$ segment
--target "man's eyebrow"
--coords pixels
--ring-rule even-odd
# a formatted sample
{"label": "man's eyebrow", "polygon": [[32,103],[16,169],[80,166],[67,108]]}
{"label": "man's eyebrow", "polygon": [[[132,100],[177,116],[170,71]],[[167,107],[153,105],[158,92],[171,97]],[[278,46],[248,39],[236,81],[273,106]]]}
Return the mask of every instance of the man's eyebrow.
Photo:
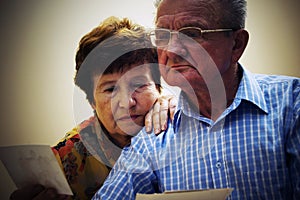
{"label": "man's eyebrow", "polygon": [[182,20],[180,24],[180,25],[184,27],[189,27],[187,26],[192,27],[198,27],[203,28],[204,24],[200,21],[199,20],[195,20],[185,19],[186,20]]}
{"label": "man's eyebrow", "polygon": [[141,80],[139,79],[146,80],[147,80],[147,76],[143,74],[138,75],[132,76],[132,79],[136,79]]}

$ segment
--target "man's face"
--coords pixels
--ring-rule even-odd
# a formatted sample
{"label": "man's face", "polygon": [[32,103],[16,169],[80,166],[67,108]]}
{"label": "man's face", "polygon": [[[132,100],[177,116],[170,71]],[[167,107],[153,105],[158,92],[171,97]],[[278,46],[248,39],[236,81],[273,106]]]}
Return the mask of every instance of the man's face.
{"label": "man's face", "polygon": [[181,39],[176,32],[180,29],[184,27],[197,27],[204,30],[226,28],[228,27],[221,27],[215,20],[218,13],[213,6],[209,5],[203,1],[185,0],[187,1],[177,0],[164,0],[160,5],[157,12],[156,25],[157,28],[165,28],[175,32],[171,36],[169,43],[166,47],[158,48],[159,61],[161,74],[167,83],[174,86],[178,86],[185,90],[190,84],[193,88],[206,85],[208,80],[212,81],[227,71],[231,64],[231,56],[234,43],[231,36],[221,32],[203,34],[201,38],[195,38],[192,40],[191,38]]}
{"label": "man's face", "polygon": [[137,67],[132,67],[128,70],[124,72],[118,72],[94,77],[94,103],[93,108],[95,109],[99,119],[110,134],[125,135],[134,135],[138,133],[144,125],[144,118],[146,114],[150,109],[158,97],[159,93],[153,80],[151,73],[149,64],[145,64]]}

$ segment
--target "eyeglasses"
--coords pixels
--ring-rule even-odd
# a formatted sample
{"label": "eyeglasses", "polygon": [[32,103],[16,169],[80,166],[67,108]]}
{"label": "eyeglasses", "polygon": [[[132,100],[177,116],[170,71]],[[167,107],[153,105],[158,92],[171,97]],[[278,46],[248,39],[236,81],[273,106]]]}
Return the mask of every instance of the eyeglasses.
{"label": "eyeglasses", "polygon": [[168,46],[172,35],[173,34],[177,33],[179,38],[181,42],[182,41],[188,40],[188,38],[197,39],[202,39],[204,33],[226,32],[233,31],[235,30],[231,29],[222,29],[204,30],[200,29],[202,28],[194,27],[184,27],[176,31],[172,31],[168,29],[158,28],[150,32],[150,38],[153,45],[157,47],[163,47]]}

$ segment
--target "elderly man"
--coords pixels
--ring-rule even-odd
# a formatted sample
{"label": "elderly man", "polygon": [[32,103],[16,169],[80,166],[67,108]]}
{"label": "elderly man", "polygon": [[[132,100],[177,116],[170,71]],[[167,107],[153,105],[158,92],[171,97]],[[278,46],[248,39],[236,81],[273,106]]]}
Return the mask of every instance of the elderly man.
{"label": "elderly man", "polygon": [[174,121],[170,122],[168,129],[157,137],[153,134],[149,136],[143,131],[135,138],[130,147],[124,149],[120,158],[101,189],[93,199],[134,199],[137,193],[154,193],[172,190],[188,190],[222,188],[234,188],[229,199],[300,199],[300,83],[299,78],[280,76],[256,75],[249,72],[238,62],[248,43],[249,34],[244,28],[246,12],[246,0],[240,0],[185,0],[162,0],[157,3],[156,29],[150,33],[153,44],[157,47],[161,74],[169,85],[178,86],[182,89]]}

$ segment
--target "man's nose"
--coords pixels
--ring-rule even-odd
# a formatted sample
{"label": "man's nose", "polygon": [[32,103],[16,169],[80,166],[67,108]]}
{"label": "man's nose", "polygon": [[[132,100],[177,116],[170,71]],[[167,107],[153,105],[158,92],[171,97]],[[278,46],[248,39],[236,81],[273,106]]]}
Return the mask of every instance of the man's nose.
{"label": "man's nose", "polygon": [[180,38],[180,33],[176,32],[172,32],[170,38],[169,43],[167,49],[169,58],[170,57],[174,56],[178,56],[185,57],[187,55],[187,51],[184,45],[182,40]]}

